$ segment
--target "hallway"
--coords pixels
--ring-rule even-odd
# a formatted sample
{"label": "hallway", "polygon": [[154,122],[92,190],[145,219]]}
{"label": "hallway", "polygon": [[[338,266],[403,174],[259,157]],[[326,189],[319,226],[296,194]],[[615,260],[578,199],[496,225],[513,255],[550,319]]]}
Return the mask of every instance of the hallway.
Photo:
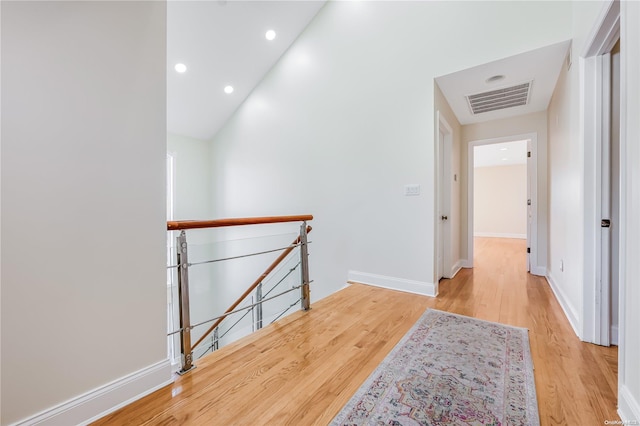
{"label": "hallway", "polygon": [[525,270],[524,240],[481,238],[476,240],[476,269],[463,269],[454,279],[441,281],[439,297],[432,298],[357,284],[352,285],[314,304],[309,312],[297,312],[277,323],[198,361],[198,368],[179,378],[174,383],[98,421],[96,425],[171,425],[231,425],[327,424],[423,312],[429,307],[529,329],[541,425],[603,425],[605,420],[617,420],[616,405],[617,348],[606,348],[580,342],[573,332],[544,278],[528,275]]}

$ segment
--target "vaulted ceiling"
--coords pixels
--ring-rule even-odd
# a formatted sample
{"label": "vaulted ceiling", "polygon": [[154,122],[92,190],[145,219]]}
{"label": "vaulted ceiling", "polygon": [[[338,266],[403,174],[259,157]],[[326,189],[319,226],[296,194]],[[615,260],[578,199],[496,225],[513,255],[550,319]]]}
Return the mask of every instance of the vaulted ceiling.
{"label": "vaulted ceiling", "polygon": [[[221,127],[306,27],[323,5],[325,1],[169,1],[167,6],[167,127],[169,132],[206,140],[214,136]],[[187,70],[180,74],[174,68],[176,64],[184,64]],[[268,30],[275,31],[275,38],[269,41],[265,35]],[[226,86],[234,87],[232,93],[225,93]]]}
{"label": "vaulted ceiling", "polygon": [[[212,138],[308,25],[326,2],[320,1],[173,1],[167,3],[167,126],[169,132],[204,140]],[[461,124],[469,124],[545,110],[549,103],[561,68],[564,64],[571,43],[567,41],[439,77],[436,81]],[[468,95],[500,89],[526,82],[532,83],[528,104],[500,110],[473,114],[467,99]],[[180,74],[174,68],[176,64],[184,64],[187,70]],[[265,36],[268,30],[275,31],[275,39],[269,40]],[[224,92],[228,85],[234,89],[231,93]]]}

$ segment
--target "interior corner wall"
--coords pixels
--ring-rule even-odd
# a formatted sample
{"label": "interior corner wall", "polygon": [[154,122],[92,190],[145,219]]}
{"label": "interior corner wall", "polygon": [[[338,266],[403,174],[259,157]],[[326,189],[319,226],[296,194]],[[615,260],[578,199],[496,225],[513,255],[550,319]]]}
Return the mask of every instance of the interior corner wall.
{"label": "interior corner wall", "polygon": [[527,234],[527,164],[513,164],[494,166],[478,167],[474,168],[474,236],[513,238],[526,238]]}
{"label": "interior corner wall", "polygon": [[[314,300],[342,288],[350,270],[425,286],[434,285],[435,174],[434,167],[434,77],[446,74],[565,40],[570,36],[570,3],[556,2],[328,2],[299,37],[213,139],[214,189],[215,216],[309,213],[315,214],[311,266],[315,282],[312,287]],[[420,196],[404,196],[405,184],[420,184]]]}
{"label": "interior corner wall", "polygon": [[640,122],[638,118],[640,114],[640,28],[637,24],[640,20],[640,2],[621,2],[621,47],[622,83],[627,89],[623,91],[622,102],[621,130],[623,145],[622,160],[625,172],[622,177],[622,190],[626,205],[622,206],[621,217],[623,222],[625,238],[621,251],[621,259],[623,263],[621,271],[621,303],[620,310],[622,315],[619,353],[618,406],[622,420],[640,422],[640,362],[640,334],[637,329],[640,322],[640,288],[637,284],[640,273],[640,263],[637,258],[640,251],[640,184]]}
{"label": "interior corner wall", "polygon": [[[450,246],[453,274],[461,266],[460,243],[460,228],[461,224],[460,213],[461,200],[460,179],[460,157],[461,135],[461,126],[458,120],[443,94],[434,80],[434,109],[440,113],[452,128],[452,144],[451,155],[452,163],[450,180],[451,184],[451,212],[449,213],[451,230],[451,241]],[[437,140],[438,128],[436,124],[434,139]]]}
{"label": "interior corner wall", "polygon": [[462,148],[461,152],[462,164],[462,216],[461,251],[464,258],[469,256],[467,248],[468,225],[468,215],[469,211],[468,200],[469,183],[468,170],[468,147],[470,142],[487,139],[505,137],[530,133],[537,133],[537,196],[538,200],[537,213],[537,253],[538,265],[533,265],[542,268],[546,268],[547,250],[547,211],[548,207],[547,198],[547,117],[544,111],[514,117],[462,126]]}
{"label": "interior corner wall", "polygon": [[[86,401],[93,409],[53,424],[78,424],[106,409],[100,398],[78,400],[82,395],[103,396],[112,382],[166,362],[165,213],[166,100],[166,5],[162,2],[42,2],[1,2],[2,83],[2,150],[1,154],[2,236],[2,361],[2,425],[28,419],[59,404],[74,401],[72,412]],[[150,388],[170,380],[170,367],[160,369],[160,381],[144,383]],[[115,392],[110,401],[115,405],[133,396]]]}
{"label": "interior corner wall", "polygon": [[174,156],[174,220],[200,220],[213,219],[211,212],[211,190],[212,182],[211,177],[210,142],[176,134],[167,134],[167,151]]}

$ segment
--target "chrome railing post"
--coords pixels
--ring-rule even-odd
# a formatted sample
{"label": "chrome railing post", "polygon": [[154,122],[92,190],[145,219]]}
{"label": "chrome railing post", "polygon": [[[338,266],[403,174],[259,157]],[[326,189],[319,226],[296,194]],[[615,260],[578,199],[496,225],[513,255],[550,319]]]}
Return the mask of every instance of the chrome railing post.
{"label": "chrome railing post", "polygon": [[256,319],[255,323],[256,325],[256,329],[261,329],[263,326],[263,316],[262,301],[263,297],[262,292],[262,282],[256,288],[256,307],[255,305]]}
{"label": "chrome railing post", "polygon": [[213,350],[218,350],[219,348],[219,329],[217,326],[214,330],[213,335]]}
{"label": "chrome railing post", "polygon": [[301,272],[301,309],[306,311],[310,309],[309,267],[308,262],[307,230],[307,225],[306,221],[302,223],[300,230],[300,250]]}
{"label": "chrome railing post", "polygon": [[180,316],[181,355],[182,361],[181,370],[177,372],[182,375],[194,367],[193,362],[191,346],[191,328],[190,321],[189,298],[188,256],[188,246],[184,229],[177,238],[178,289]]}

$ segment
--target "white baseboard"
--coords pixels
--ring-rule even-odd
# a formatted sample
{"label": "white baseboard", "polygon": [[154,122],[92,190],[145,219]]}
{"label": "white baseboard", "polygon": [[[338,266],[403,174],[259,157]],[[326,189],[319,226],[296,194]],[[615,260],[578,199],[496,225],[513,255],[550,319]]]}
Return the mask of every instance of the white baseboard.
{"label": "white baseboard", "polygon": [[459,266],[463,268],[473,268],[473,262],[469,260],[465,259],[460,259],[458,262]]}
{"label": "white baseboard", "polygon": [[451,269],[449,274],[447,278],[451,279],[454,278],[461,269],[463,267],[462,263],[463,261],[462,260],[458,260],[453,266]]}
{"label": "white baseboard", "polygon": [[532,266],[531,269],[530,273],[534,275],[539,276],[545,277],[547,275],[547,271],[546,267],[542,266]]}
{"label": "white baseboard", "polygon": [[75,425],[86,425],[155,391],[173,382],[170,361],[167,359],[116,380],[28,418],[13,424],[15,426],[29,426],[33,425],[44,426]]}
{"label": "white baseboard", "polygon": [[619,343],[619,328],[616,324],[611,326],[610,336],[611,344],[617,346]]}
{"label": "white baseboard", "polygon": [[480,232],[474,232],[474,237],[480,237],[501,238],[524,239],[528,238],[527,237],[526,233],[524,234],[512,233],[502,233]]}
{"label": "white baseboard", "polygon": [[639,424],[640,420],[640,404],[633,396],[629,390],[625,385],[620,385],[618,393],[618,413],[624,424]]}
{"label": "white baseboard", "polygon": [[578,323],[578,316],[576,311],[570,303],[564,293],[560,288],[555,282],[549,271],[547,271],[546,279],[550,286],[565,315],[569,322],[575,334],[582,340],[580,333],[577,331],[579,330]]}
{"label": "white baseboard", "polygon": [[437,284],[398,278],[379,275],[355,271],[348,271],[348,281],[401,291],[434,297],[437,296],[438,288]]}

